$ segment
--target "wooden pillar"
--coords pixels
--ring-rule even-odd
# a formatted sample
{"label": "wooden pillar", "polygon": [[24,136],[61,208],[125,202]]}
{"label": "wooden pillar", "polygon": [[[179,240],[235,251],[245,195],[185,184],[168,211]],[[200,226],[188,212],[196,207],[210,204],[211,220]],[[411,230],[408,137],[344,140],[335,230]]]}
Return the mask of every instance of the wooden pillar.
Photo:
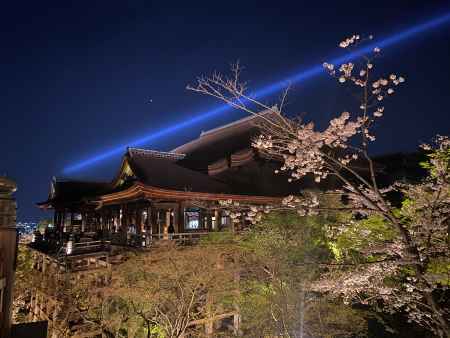
{"label": "wooden pillar", "polygon": [[107,224],[107,229],[108,233],[110,233],[112,232],[113,224],[113,213],[111,208],[107,208],[108,219]]}
{"label": "wooden pillar", "polygon": [[118,232],[119,226],[119,222],[120,222],[119,218],[120,212],[120,205],[118,208],[114,208],[113,213],[113,225],[114,229],[113,232]]}
{"label": "wooden pillar", "polygon": [[34,316],[35,320],[33,321],[37,321],[40,320],[40,296],[38,292],[36,294],[35,305],[34,312]]}
{"label": "wooden pillar", "polygon": [[214,331],[214,324],[212,320],[208,320],[205,324],[205,335],[208,337],[213,337]]}
{"label": "wooden pillar", "polygon": [[[234,262],[234,280],[236,299],[240,299],[240,266],[239,257],[236,253],[233,258]],[[241,320],[239,304],[236,300],[234,303],[235,313],[233,316],[233,330],[235,335],[240,335],[241,331],[240,330],[240,324]]]}
{"label": "wooden pillar", "polygon": [[217,231],[219,230],[220,220],[220,216],[219,211],[220,210],[216,209],[214,211],[214,221],[212,223],[212,229],[213,231]]}
{"label": "wooden pillar", "polygon": [[61,220],[62,230],[62,234],[64,234],[67,230],[65,224],[66,215],[65,208],[61,213]]}
{"label": "wooden pillar", "polygon": [[206,316],[207,316],[205,324],[205,333],[206,337],[213,337],[214,331],[214,322],[212,316],[213,316],[212,309],[212,303],[210,294],[208,293],[206,296],[207,300],[206,298],[207,305],[206,303]]}
{"label": "wooden pillar", "polygon": [[181,232],[185,232],[184,226],[185,226],[184,214],[184,210],[185,206],[183,202],[179,202],[181,203],[178,203],[178,232],[183,233]]}
{"label": "wooden pillar", "polygon": [[57,228],[56,229],[57,226],[57,214],[56,209],[53,214],[53,225],[55,228],[56,230]]}
{"label": "wooden pillar", "polygon": [[149,206],[147,206],[146,209],[147,214],[145,222],[145,227],[146,233],[151,233],[151,207]]}
{"label": "wooden pillar", "polygon": [[81,231],[83,234],[86,230],[86,222],[87,220],[86,221],[87,216],[86,218],[87,213],[86,212],[82,212],[81,215]]}
{"label": "wooden pillar", "polygon": [[240,335],[240,323],[241,319],[240,317],[239,308],[238,310],[233,316],[233,333],[236,335]]}
{"label": "wooden pillar", "polygon": [[159,211],[155,208],[154,204],[152,207],[151,214],[151,223],[152,229],[151,233],[154,234],[159,234]]}
{"label": "wooden pillar", "polygon": [[70,216],[70,232],[73,233],[74,223],[74,212],[71,211]]}
{"label": "wooden pillar", "polygon": [[178,229],[180,229],[179,224],[179,206],[178,204],[174,207],[173,214],[173,224],[175,233],[177,233],[182,232]]}
{"label": "wooden pillar", "polygon": [[59,304],[55,304],[55,307],[53,312],[52,321],[52,327],[53,329],[51,338],[58,338],[58,333],[57,326],[59,322],[58,323],[58,318],[60,311],[60,309]]}
{"label": "wooden pillar", "polygon": [[55,209],[54,213],[55,219],[55,224],[54,224],[56,231],[58,239],[59,241],[61,238],[62,231],[61,220],[60,211],[56,209]]}
{"label": "wooden pillar", "polygon": [[30,302],[30,311],[27,317],[28,321],[34,321],[34,320],[33,316],[34,312],[35,296],[33,292],[31,293]]}
{"label": "wooden pillar", "polygon": [[122,204],[120,205],[119,214],[119,220],[118,224],[121,231],[122,229],[122,228],[124,221],[124,215],[125,217],[124,212],[125,212],[124,208],[124,205]]}
{"label": "wooden pillar", "polygon": [[207,226],[206,224],[207,231],[211,231],[213,228],[213,223],[212,219],[213,213],[212,214],[211,210],[207,210],[206,212],[206,216]]}
{"label": "wooden pillar", "polygon": [[108,232],[110,233],[114,232],[114,210],[112,208],[108,208],[109,212],[108,227]]}
{"label": "wooden pillar", "polygon": [[136,208],[135,212],[136,224],[135,222],[136,228],[136,232],[137,234],[141,234],[142,232],[142,214],[143,210],[142,205],[138,205]]}
{"label": "wooden pillar", "polygon": [[164,239],[168,239],[168,228],[170,224],[171,212],[169,208],[165,213],[165,221],[163,229],[163,237]]}
{"label": "wooden pillar", "polygon": [[59,209],[58,214],[58,225],[60,236],[61,239],[63,237],[64,229],[64,212],[61,212]]}

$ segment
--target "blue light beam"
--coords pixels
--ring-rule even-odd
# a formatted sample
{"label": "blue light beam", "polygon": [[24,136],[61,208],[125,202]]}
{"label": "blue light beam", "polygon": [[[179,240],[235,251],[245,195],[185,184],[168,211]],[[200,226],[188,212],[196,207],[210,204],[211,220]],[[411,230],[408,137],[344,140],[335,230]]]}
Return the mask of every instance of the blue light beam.
{"label": "blue light beam", "polygon": [[[228,105],[224,104],[216,107],[208,111],[197,114],[193,117],[179,122],[171,126],[162,129],[146,136],[133,140],[126,144],[120,144],[102,153],[94,155],[84,160],[64,168],[63,173],[70,174],[100,162],[115,155],[121,154],[127,146],[139,146],[155,140],[167,135],[212,118],[227,111],[233,109]],[[369,45],[328,61],[326,61],[332,64],[340,64],[354,59],[372,51],[376,47],[384,48],[401,42],[415,35],[429,31],[450,22],[450,13],[447,14],[437,17],[397,33],[379,41],[375,41]],[[301,71],[291,76],[261,88],[251,94],[253,98],[260,99],[275,93],[283,89],[287,83],[292,84],[297,84],[320,74],[325,74],[322,63]]]}

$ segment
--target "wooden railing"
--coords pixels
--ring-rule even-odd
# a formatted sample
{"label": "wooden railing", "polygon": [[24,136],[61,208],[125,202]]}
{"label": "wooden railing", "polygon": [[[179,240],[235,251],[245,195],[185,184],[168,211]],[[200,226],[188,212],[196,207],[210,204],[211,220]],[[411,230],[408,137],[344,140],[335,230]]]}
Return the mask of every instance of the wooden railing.
{"label": "wooden railing", "polygon": [[181,243],[188,243],[192,242],[193,243],[197,242],[203,237],[204,237],[210,233],[207,232],[189,232],[185,233],[177,233],[169,234],[169,239],[171,239]]}
{"label": "wooden railing", "polygon": [[208,232],[186,232],[182,233],[156,234],[128,234],[120,233],[112,234],[111,239],[111,244],[122,245],[137,247],[150,247],[154,245],[160,241],[166,240],[175,242],[182,245],[194,244],[198,242],[204,236],[208,235]]}
{"label": "wooden railing", "polygon": [[61,254],[64,255],[64,254],[69,255],[75,255],[84,254],[102,251],[109,251],[110,249],[110,241],[90,241],[88,242],[84,242],[72,243],[72,249],[68,251],[69,242],[65,243],[62,248],[61,250]]}
{"label": "wooden railing", "polygon": [[[61,254],[57,257],[51,256],[34,249],[30,249],[33,250],[33,263],[35,269],[44,273],[49,270],[56,278],[58,274],[80,272],[91,272],[103,274],[100,270],[104,271],[111,268],[111,264],[109,262],[109,253],[99,250],[91,251],[86,254],[82,253],[83,254],[67,255]],[[92,248],[97,249],[93,245]]]}
{"label": "wooden railing", "polygon": [[165,235],[163,234],[156,234],[146,235],[145,239],[147,244],[146,246],[150,246],[158,241],[165,240],[173,241],[179,244],[185,245],[197,243],[201,238],[209,234],[208,232],[185,232],[183,233],[169,233]]}

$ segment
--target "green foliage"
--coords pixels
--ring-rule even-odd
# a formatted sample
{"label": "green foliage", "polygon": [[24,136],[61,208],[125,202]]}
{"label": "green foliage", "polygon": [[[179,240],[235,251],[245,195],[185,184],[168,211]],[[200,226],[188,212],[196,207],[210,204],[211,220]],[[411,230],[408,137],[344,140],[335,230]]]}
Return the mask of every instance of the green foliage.
{"label": "green foliage", "polygon": [[428,171],[431,178],[436,178],[439,174],[439,166],[436,164],[440,164],[444,166],[448,169],[450,165],[450,147],[446,146],[441,147],[433,149],[434,150],[427,154],[428,160],[420,162],[420,166]]}
{"label": "green foliage", "polygon": [[341,338],[348,337],[358,337],[360,338],[367,337],[367,317],[371,315],[362,310],[357,309],[344,305],[340,302],[324,298],[321,298],[311,303],[305,314],[305,319],[308,324],[307,330],[309,334],[308,337],[317,337],[330,338],[337,337]]}
{"label": "green foliage", "polygon": [[38,281],[38,276],[33,270],[33,257],[30,249],[24,245],[19,245],[18,248],[17,259],[17,263],[15,275],[15,280],[13,292],[13,320],[17,323],[26,322],[29,310],[27,304],[30,298],[32,289]]}
{"label": "green foliage", "polygon": [[446,286],[450,286],[450,260],[444,256],[439,258],[435,258],[431,259],[427,267],[427,275],[435,280],[435,282]]}
{"label": "green foliage", "polygon": [[343,257],[350,257],[354,258],[358,256],[358,252],[362,251],[370,245],[382,244],[395,239],[398,235],[398,234],[391,225],[382,215],[372,215],[364,219],[352,221],[337,237],[335,242],[330,243],[330,248],[338,261],[342,260]]}
{"label": "green foliage", "polygon": [[223,260],[222,256],[234,253],[221,245],[199,245],[194,247],[184,247],[180,248],[168,246],[161,249],[155,249],[150,252],[143,252],[128,256],[126,261],[116,266],[113,272],[112,284],[102,289],[99,295],[90,291],[88,282],[83,285],[79,285],[79,293],[71,292],[77,301],[78,305],[86,309],[91,320],[95,322],[101,322],[106,329],[117,337],[140,338],[151,337],[155,338],[178,337],[185,333],[197,336],[197,327],[188,325],[191,321],[203,319],[208,311],[230,312],[236,303],[235,298],[234,269],[217,268]]}
{"label": "green foliage", "polygon": [[245,250],[252,253],[256,256],[265,259],[274,259],[278,260],[280,264],[285,264],[289,267],[304,263],[310,257],[317,259],[328,259],[330,255],[324,230],[324,218],[317,216],[301,217],[294,212],[279,212],[269,214],[259,223],[243,236],[241,243],[241,247]]}
{"label": "green foliage", "polygon": [[235,242],[235,237],[234,235],[231,231],[227,230],[225,231],[215,232],[211,232],[209,233],[205,236],[201,238],[200,243],[200,244],[209,245],[227,244],[231,244]]}
{"label": "green foliage", "polygon": [[325,231],[327,227],[339,221],[348,219],[348,215],[330,214],[302,217],[294,212],[274,212],[265,216],[260,222],[243,235],[240,244],[247,260],[246,276],[241,282],[241,297],[240,304],[244,331],[247,337],[263,337],[267,336],[294,337],[304,316],[305,332],[312,336],[335,337],[349,337],[356,333],[362,335],[367,329],[365,317],[358,311],[344,305],[339,305],[326,302],[322,303],[308,291],[308,285],[321,275],[323,269],[319,262],[329,262],[336,254],[332,250],[334,243],[329,243]]}
{"label": "green foliage", "polygon": [[272,318],[271,311],[273,303],[274,290],[270,283],[253,280],[249,280],[242,284],[242,292],[240,302],[241,315],[243,319],[244,332],[253,331],[254,335],[257,336],[263,337],[270,334],[274,331],[274,324],[271,319]]}
{"label": "green foliage", "polygon": [[37,225],[37,230],[44,234],[45,230],[49,225],[54,223],[49,219],[43,219],[39,221]]}

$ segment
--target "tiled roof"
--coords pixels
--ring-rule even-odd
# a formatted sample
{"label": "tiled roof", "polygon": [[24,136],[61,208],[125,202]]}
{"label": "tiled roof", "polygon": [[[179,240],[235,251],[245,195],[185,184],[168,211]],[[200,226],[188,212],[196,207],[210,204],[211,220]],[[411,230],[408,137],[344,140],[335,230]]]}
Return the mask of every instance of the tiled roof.
{"label": "tiled roof", "polygon": [[[259,134],[258,122],[262,121],[260,115],[247,117],[231,123],[202,133],[199,138],[195,139],[172,150],[172,152],[186,154],[186,157],[180,161],[180,165],[196,170],[207,172],[209,165],[225,157],[251,147],[251,142],[253,138]],[[275,113],[269,111],[261,113],[261,116],[267,116]]]}
{"label": "tiled roof", "polygon": [[135,148],[130,147],[126,150],[130,157],[142,157],[159,158],[163,158],[171,160],[175,160],[175,161],[183,159],[185,156],[185,154],[178,153],[172,152],[166,152],[154,150]]}
{"label": "tiled roof", "polygon": [[47,205],[52,206],[60,204],[69,205],[72,203],[79,203],[82,199],[105,193],[111,189],[111,184],[103,182],[84,181],[76,180],[66,180],[54,179],[52,183],[52,190],[50,195],[46,201],[37,203],[38,205],[43,206]]}
{"label": "tiled roof", "polygon": [[183,191],[208,192],[215,193],[225,193],[229,191],[229,187],[205,174],[185,168],[177,164],[172,158],[148,156],[128,156],[128,162],[135,176],[136,180],[148,186],[167,189]]}

